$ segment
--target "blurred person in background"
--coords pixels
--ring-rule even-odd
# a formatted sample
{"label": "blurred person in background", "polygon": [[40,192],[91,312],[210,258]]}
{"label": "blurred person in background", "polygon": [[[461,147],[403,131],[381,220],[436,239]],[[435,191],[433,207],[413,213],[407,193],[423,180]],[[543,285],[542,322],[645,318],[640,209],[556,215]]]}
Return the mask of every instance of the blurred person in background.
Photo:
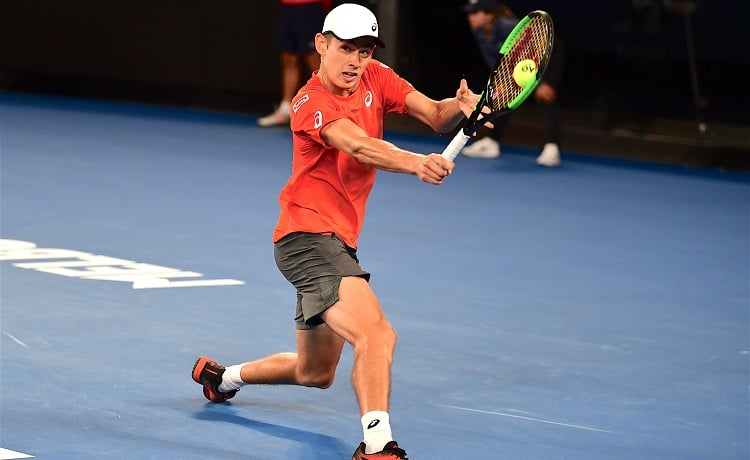
{"label": "blurred person in background", "polygon": [[258,126],[269,127],[289,124],[291,100],[301,86],[303,61],[309,73],[319,68],[320,58],[315,49],[314,39],[315,34],[319,32],[323,24],[324,17],[331,7],[332,0],[279,0],[280,5],[279,18],[276,36],[276,46],[280,53],[281,73],[281,101],[274,112],[257,120]]}

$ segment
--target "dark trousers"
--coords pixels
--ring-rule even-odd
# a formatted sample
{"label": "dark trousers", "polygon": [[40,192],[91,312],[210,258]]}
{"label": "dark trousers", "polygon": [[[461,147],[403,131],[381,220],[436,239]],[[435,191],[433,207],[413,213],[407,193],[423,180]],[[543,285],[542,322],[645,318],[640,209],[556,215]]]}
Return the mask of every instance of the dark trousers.
{"label": "dark trousers", "polygon": [[[551,104],[539,104],[543,126],[543,134],[544,144],[549,143],[553,143],[561,147],[562,133],[559,104],[555,102]],[[484,127],[480,132],[479,137],[483,137],[488,136],[502,144],[502,138],[506,127],[513,115],[511,114],[497,119],[492,123],[496,126],[491,130]]]}

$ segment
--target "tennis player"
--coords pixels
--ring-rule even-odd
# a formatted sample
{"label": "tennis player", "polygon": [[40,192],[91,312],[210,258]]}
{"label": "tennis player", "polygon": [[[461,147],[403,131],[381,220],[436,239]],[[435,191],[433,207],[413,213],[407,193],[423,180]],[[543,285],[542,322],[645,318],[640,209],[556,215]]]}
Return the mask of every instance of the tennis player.
{"label": "tennis player", "polygon": [[233,398],[240,388],[249,384],[285,384],[324,388],[331,387],[345,341],[354,347],[352,381],[359,405],[364,439],[353,455],[353,459],[407,459],[406,452],[393,440],[389,416],[391,366],[397,337],[369,283],[370,274],[360,266],[357,255],[358,241],[365,217],[365,206],[378,170],[410,174],[429,184],[441,184],[453,170],[455,164],[437,153],[421,154],[402,149],[383,139],[383,116],[387,113],[409,114],[439,132],[451,131],[464,116],[470,114],[479,97],[468,88],[465,80],[461,81],[455,97],[436,101],[419,92],[390,68],[372,57],[377,47],[386,47],[379,37],[376,17],[368,8],[355,4],[343,4],[328,12],[322,32],[315,35],[315,45],[322,64],[293,99],[290,124],[293,135],[292,175],[279,195],[281,211],[273,236],[276,264],[296,290],[296,352],[280,353],[253,361],[225,367],[204,356],[196,361],[191,377],[202,386],[204,394],[210,401],[221,402]]}

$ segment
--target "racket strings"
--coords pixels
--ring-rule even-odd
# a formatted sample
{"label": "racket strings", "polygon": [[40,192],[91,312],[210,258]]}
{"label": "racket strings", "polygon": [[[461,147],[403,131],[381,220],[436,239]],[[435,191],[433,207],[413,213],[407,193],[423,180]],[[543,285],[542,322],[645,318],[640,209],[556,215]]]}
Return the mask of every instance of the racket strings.
{"label": "racket strings", "polygon": [[540,76],[548,58],[552,34],[550,24],[541,16],[532,19],[527,25],[504,57],[499,60],[491,76],[487,91],[486,103],[494,112],[507,108],[516,97],[523,91],[523,87],[516,84],[512,74],[517,63],[526,59],[532,59],[537,65],[538,72]]}

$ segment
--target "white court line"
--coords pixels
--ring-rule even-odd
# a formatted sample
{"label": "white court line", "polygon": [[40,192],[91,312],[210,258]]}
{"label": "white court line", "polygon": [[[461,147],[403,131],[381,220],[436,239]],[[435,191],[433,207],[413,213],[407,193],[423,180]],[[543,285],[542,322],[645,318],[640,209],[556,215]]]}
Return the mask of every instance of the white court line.
{"label": "white court line", "polygon": [[[3,329],[2,333],[7,336],[17,344],[26,348],[30,348],[29,346],[11,334],[4,330]],[[2,457],[0,457],[0,460],[2,460]],[[2,452],[0,449],[0,453]]]}
{"label": "white court line", "polygon": [[570,424],[535,418],[498,412],[475,409],[457,406],[438,404],[433,404],[436,406],[447,408],[479,413],[502,416],[520,419],[537,422],[562,426],[592,431],[610,433],[611,431],[602,429]]}
{"label": "white court line", "polygon": [[0,448],[0,460],[7,460],[27,458],[33,458],[33,456],[3,448]]}

